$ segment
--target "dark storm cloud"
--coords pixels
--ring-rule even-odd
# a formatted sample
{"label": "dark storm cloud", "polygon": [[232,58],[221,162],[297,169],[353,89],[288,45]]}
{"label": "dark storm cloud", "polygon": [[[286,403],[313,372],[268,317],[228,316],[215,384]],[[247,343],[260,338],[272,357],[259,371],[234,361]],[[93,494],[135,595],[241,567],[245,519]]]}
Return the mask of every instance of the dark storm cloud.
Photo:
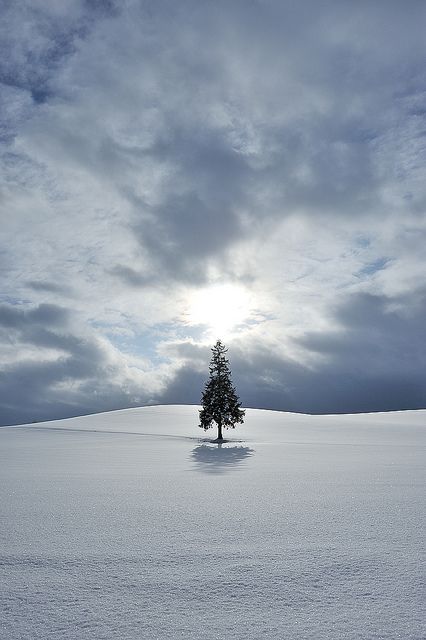
{"label": "dark storm cloud", "polygon": [[[332,332],[310,333],[300,340],[301,344],[311,352],[315,352],[326,358],[328,368],[334,367],[340,371],[347,370],[349,377],[374,377],[391,382],[393,378],[399,381],[413,381],[417,378],[420,384],[415,384],[413,390],[415,397],[422,388],[417,404],[420,398],[426,399],[425,393],[426,389],[422,383],[426,370],[426,327],[424,321],[426,310],[426,296],[424,291],[420,290],[407,295],[391,298],[382,295],[362,294],[353,296],[341,307],[336,310],[334,317],[340,328]],[[383,402],[383,393],[375,399],[379,403]],[[393,402],[392,395],[388,394],[387,402]],[[403,384],[406,393],[408,384]]]}
{"label": "dark storm cloud", "polygon": [[125,194],[134,211],[133,222],[130,227],[140,245],[149,257],[150,272],[142,274],[128,266],[118,265],[112,271],[133,287],[162,282],[168,279],[194,284],[205,282],[211,260],[224,260],[228,250],[246,237],[247,230],[241,219],[241,212],[247,208],[248,194],[243,190],[253,172],[243,157],[236,154],[223,140],[197,125],[191,130],[174,135],[165,142],[158,144],[147,154],[157,162],[162,162],[164,158],[173,163],[178,176],[176,185],[169,185],[159,205],[149,205],[128,189]]}
{"label": "dark storm cloud", "polygon": [[[0,337],[15,350],[25,353],[28,348],[38,348],[40,352],[38,360],[26,358],[3,365],[0,371],[0,425],[28,422],[39,420],[53,419],[59,415],[65,417],[81,414],[81,410],[91,412],[127,406],[133,402],[123,386],[113,381],[114,365],[103,345],[92,336],[83,336],[73,333],[73,328],[69,326],[72,315],[67,309],[45,303],[28,310],[11,305],[1,304],[0,309]],[[58,353],[54,359],[47,357],[51,349]]]}
{"label": "dark storm cloud", "polygon": [[[298,341],[311,354],[320,354],[320,360],[310,367],[274,354],[262,345],[252,345],[248,353],[236,348],[230,351],[233,378],[244,406],[248,406],[307,413],[344,413],[397,410],[426,407],[426,329],[424,321],[426,314],[426,293],[419,290],[409,305],[406,298],[389,298],[367,294],[355,295],[335,309],[334,318],[339,327],[330,332],[310,332]],[[167,389],[160,397],[161,401],[199,403],[207,368],[208,359],[203,351],[205,361],[203,369],[192,351],[183,349],[188,362],[180,369]]]}
{"label": "dark storm cloud", "polygon": [[70,314],[68,310],[53,304],[43,304],[31,309],[27,309],[16,305],[0,304],[0,326],[18,330],[32,328],[38,325],[42,325],[54,327],[63,327],[67,324]]}
{"label": "dark storm cloud", "polygon": [[236,214],[227,207],[214,207],[212,203],[203,202],[197,194],[190,193],[183,196],[176,196],[152,212],[152,219],[141,222],[134,227],[138,240],[149,253],[153,270],[156,274],[157,281],[169,278],[195,283],[204,281],[210,257],[219,258],[237,239],[242,239],[243,232]]}
{"label": "dark storm cloud", "polygon": [[96,348],[87,349],[87,356],[82,359],[76,354],[56,361],[22,361],[13,365],[4,367],[0,372],[0,426],[68,417],[140,404],[141,400],[135,402],[120,384],[115,384],[110,378],[111,371],[99,362],[88,360],[89,354],[100,356]]}
{"label": "dark storm cloud", "polygon": [[165,391],[159,394],[155,400],[160,404],[200,404],[201,393],[206,379],[205,372],[193,368],[189,365],[184,365],[178,371],[174,378],[170,383]]}
{"label": "dark storm cloud", "polygon": [[[69,310],[50,304],[42,304],[32,309],[27,310],[11,305],[1,304],[0,309],[0,327],[14,345],[30,345],[47,349],[59,350],[68,356],[67,360],[63,359],[56,363],[52,369],[63,370],[58,382],[66,376],[71,377],[84,377],[95,374],[98,367],[105,363],[105,356],[99,345],[86,339],[71,334],[70,319],[72,314]],[[9,373],[14,372],[12,367]],[[40,380],[36,383],[40,385]]]}

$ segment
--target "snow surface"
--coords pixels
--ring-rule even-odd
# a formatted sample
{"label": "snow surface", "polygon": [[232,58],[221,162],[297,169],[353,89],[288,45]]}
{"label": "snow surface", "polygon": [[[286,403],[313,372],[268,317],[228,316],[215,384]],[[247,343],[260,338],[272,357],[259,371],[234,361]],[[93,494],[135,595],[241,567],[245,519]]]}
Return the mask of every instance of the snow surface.
{"label": "snow surface", "polygon": [[222,446],[208,442],[216,434],[197,429],[197,406],[162,406],[126,410],[52,422],[0,429],[0,515],[1,637],[8,640],[141,639],[368,639],[372,638],[418,640],[426,638],[424,611],[424,504],[426,411],[340,416],[308,416],[247,409],[245,424],[225,433],[232,441]]}

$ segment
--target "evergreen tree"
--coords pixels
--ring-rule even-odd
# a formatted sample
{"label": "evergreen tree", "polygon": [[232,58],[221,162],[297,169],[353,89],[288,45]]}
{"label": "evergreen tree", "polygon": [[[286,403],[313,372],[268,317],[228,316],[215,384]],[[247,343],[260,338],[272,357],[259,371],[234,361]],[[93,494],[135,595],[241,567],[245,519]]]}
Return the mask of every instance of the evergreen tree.
{"label": "evergreen tree", "polygon": [[235,424],[244,422],[245,411],[241,408],[241,404],[232,383],[229,362],[225,355],[227,350],[219,339],[212,349],[213,353],[209,367],[210,375],[202,395],[202,410],[200,410],[200,427],[206,430],[213,427],[213,422],[216,423],[218,430],[218,440],[222,440],[222,428],[235,428]]}

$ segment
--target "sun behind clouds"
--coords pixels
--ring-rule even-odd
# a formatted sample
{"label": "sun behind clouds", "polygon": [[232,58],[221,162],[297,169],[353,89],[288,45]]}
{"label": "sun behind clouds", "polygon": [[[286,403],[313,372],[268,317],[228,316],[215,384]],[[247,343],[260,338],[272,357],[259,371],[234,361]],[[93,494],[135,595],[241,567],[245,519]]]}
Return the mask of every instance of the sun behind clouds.
{"label": "sun behind clouds", "polygon": [[244,324],[249,318],[251,310],[250,300],[250,296],[248,292],[240,286],[231,284],[217,284],[201,290],[193,294],[189,303],[189,307],[186,316],[187,323],[191,325],[205,325],[208,329],[209,337],[220,337],[225,338],[231,333],[235,331],[238,326]]}

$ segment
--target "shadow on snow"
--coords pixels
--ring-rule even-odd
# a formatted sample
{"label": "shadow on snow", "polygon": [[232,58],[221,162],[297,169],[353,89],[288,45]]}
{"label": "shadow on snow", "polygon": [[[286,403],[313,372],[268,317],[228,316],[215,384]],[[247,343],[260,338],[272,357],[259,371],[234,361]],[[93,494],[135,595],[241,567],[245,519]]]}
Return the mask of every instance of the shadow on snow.
{"label": "shadow on snow", "polygon": [[194,448],[191,454],[191,458],[197,470],[205,473],[218,474],[225,473],[239,466],[254,454],[254,450],[246,446],[236,445],[226,441],[222,443],[211,442],[208,444],[202,444]]}

